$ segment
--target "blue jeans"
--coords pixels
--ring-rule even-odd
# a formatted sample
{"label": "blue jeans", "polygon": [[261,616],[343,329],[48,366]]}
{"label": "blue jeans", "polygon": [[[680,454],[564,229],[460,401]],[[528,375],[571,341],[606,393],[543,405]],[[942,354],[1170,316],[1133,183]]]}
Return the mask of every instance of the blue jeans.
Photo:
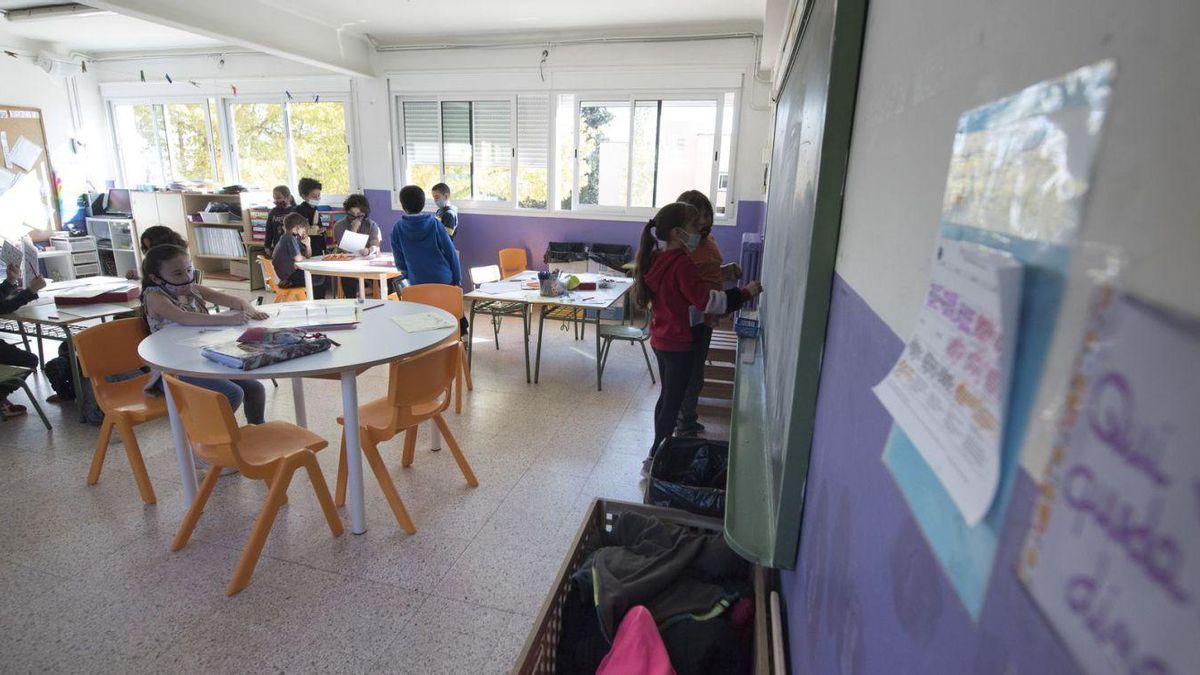
{"label": "blue jeans", "polygon": [[236,412],[241,405],[245,403],[245,416],[248,423],[253,424],[262,424],[264,420],[265,398],[265,388],[259,380],[232,380],[201,378],[182,376],[178,379],[188,383],[223,394],[229,401],[231,408]]}

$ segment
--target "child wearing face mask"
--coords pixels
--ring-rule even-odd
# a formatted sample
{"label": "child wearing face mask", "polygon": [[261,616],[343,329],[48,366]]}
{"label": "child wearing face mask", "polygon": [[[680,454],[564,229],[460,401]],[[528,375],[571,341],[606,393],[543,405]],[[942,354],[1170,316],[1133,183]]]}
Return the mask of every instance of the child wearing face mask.
{"label": "child wearing face mask", "polygon": [[[174,324],[193,326],[232,326],[244,324],[249,320],[262,320],[269,317],[244,300],[194,283],[195,273],[186,249],[170,244],[154,246],[144,256],[142,266],[142,296],[143,315],[152,333]],[[260,424],[264,422],[265,392],[262,383],[256,380],[234,380],[199,378],[181,375],[182,380],[220,393],[226,396],[235,412],[244,403],[246,421],[251,424]],[[147,392],[156,395],[161,389],[161,378],[155,372],[146,386]],[[209,313],[206,302],[233,309],[216,313]]]}
{"label": "child wearing face mask", "polygon": [[450,187],[444,183],[438,183],[431,188],[431,193],[436,206],[435,218],[441,223],[452,241],[458,232],[458,216],[456,207],[450,204]]}
{"label": "child wearing face mask", "polygon": [[[284,220],[284,234],[277,243],[272,260],[278,284],[282,288],[301,288],[305,286],[305,272],[295,266],[296,264],[311,256],[311,239],[307,231],[307,223],[299,213],[287,214]],[[314,300],[324,299],[326,291],[325,281],[327,277],[314,275],[312,281]]]}
{"label": "child wearing face mask", "polygon": [[[163,244],[171,244],[186,249],[187,245],[182,236],[174,230],[166,226],[156,225],[148,228],[139,235],[140,251],[143,257],[152,247]],[[139,271],[131,270],[126,273],[126,278],[131,280],[139,278]]]}
{"label": "child wearing face mask", "polygon": [[663,207],[644,227],[636,260],[637,270],[631,295],[636,305],[653,313],[650,329],[650,341],[658,361],[661,390],[655,409],[655,438],[648,457],[643,463],[642,474],[647,476],[655,451],[674,431],[683,399],[697,363],[691,316],[694,308],[706,315],[722,315],[739,309],[743,303],[761,292],[761,285],[756,280],[742,289],[714,290],[704,280],[689,254],[700,246],[699,211],[689,204],[677,202]]}
{"label": "child wearing face mask", "polygon": [[[690,190],[680,194],[676,201],[689,204],[696,208],[699,214],[698,227],[700,231],[700,242],[690,255],[701,277],[711,290],[722,291],[726,282],[738,280],[743,272],[737,263],[724,264],[721,252],[711,232],[713,226],[714,210],[708,197],[698,190]],[[698,420],[698,399],[703,386],[705,365],[714,329],[719,317],[703,315],[699,310],[692,310],[691,315],[692,331],[695,359],[692,376],[683,399],[675,432],[676,436],[697,436],[706,429]]]}
{"label": "child wearing face mask", "polygon": [[295,201],[287,185],[277,185],[272,192],[273,207],[267,217],[264,245],[266,257],[272,256],[274,246],[284,234],[283,220],[286,215],[292,212],[296,206]]}
{"label": "child wearing face mask", "polygon": [[[346,216],[334,225],[334,240],[340,244],[343,234],[347,231],[366,234],[368,238],[367,246],[359,251],[347,251],[363,257],[379,254],[382,235],[379,225],[369,217],[370,207],[365,195],[359,194],[352,194],[347,197],[343,204]],[[358,292],[358,279],[343,277],[341,281],[344,295],[349,298],[355,297]]]}

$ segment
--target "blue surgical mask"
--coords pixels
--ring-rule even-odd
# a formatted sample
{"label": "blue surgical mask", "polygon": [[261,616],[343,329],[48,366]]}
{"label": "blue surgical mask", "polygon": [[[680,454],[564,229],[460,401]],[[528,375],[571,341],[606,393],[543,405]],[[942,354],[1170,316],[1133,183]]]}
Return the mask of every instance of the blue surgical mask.
{"label": "blue surgical mask", "polygon": [[435,205],[439,208],[444,208],[447,204],[449,200],[442,198],[434,198]]}
{"label": "blue surgical mask", "polygon": [[314,207],[316,207],[320,205],[320,200],[318,199],[308,199],[310,200],[306,200],[308,204]]}
{"label": "blue surgical mask", "polygon": [[698,233],[692,233],[687,236],[685,245],[688,251],[695,251],[697,248],[701,240],[701,235]]}

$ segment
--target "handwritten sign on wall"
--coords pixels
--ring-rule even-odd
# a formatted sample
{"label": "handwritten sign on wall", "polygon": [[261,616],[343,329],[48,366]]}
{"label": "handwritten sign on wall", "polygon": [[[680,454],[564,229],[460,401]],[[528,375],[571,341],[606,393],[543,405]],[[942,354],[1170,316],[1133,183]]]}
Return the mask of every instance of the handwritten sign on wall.
{"label": "handwritten sign on wall", "polygon": [[1099,293],[1081,355],[1073,375],[1057,441],[1019,568],[1020,576],[1046,617],[1086,672],[1143,675],[1196,672],[1200,665],[1200,321],[1181,317],[1106,288]]}
{"label": "handwritten sign on wall", "polygon": [[927,294],[913,334],[893,369],[873,391],[900,427],[907,434],[971,527],[981,521],[995,497],[1000,475],[1000,447],[1014,351],[1022,283],[1022,265],[1009,254],[977,244],[946,239],[939,241]]}

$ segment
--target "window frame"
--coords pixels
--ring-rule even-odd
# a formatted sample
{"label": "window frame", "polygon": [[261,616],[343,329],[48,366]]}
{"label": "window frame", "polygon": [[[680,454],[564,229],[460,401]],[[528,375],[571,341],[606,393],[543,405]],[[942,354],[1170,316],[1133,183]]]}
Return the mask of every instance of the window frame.
{"label": "window frame", "polygon": [[[150,106],[153,111],[156,125],[161,122],[164,134],[168,133],[166,106],[191,104],[204,106],[209,160],[213,175],[214,182],[221,182],[223,176],[231,176],[229,165],[224,159],[218,164],[216,151],[217,145],[213,132],[214,128],[220,129],[224,141],[226,129],[221,121],[222,116],[219,101],[214,105],[214,96],[185,96],[181,97],[162,97],[151,99],[110,98],[105,100],[105,111],[108,117],[110,138],[115,152],[117,175],[125,186],[131,189],[136,187],[125,174],[125,144],[121,142],[117,127],[116,106]],[[173,161],[169,147],[163,148],[156,136],[155,144],[165,186],[176,180],[173,169]],[[212,118],[214,106],[218,113],[216,121]],[[165,157],[166,165],[162,164]]]}
{"label": "window frame", "polygon": [[[164,106],[176,104],[204,104],[208,123],[208,149],[211,163],[216,173],[214,177],[217,181],[238,184],[242,182],[237,163],[235,130],[232,123],[231,105],[238,103],[277,103],[283,105],[285,138],[290,187],[294,188],[300,176],[296,175],[296,170],[291,132],[291,113],[287,104],[312,102],[319,94],[319,102],[337,102],[343,104],[344,116],[343,140],[346,147],[349,191],[344,194],[323,191],[322,203],[339,203],[347,195],[359,189],[354,141],[355,114],[353,96],[349,93],[312,93],[292,91],[290,100],[286,92],[281,91],[276,93],[244,94],[238,96],[214,95],[111,96],[104,99],[110,141],[114,150],[116,175],[123,186],[132,189],[136,187],[125,174],[125,151],[118,135],[115,110],[115,106]],[[218,159],[218,145],[213,133],[214,128],[220,132],[220,158]],[[163,175],[168,184],[175,177]],[[259,186],[262,190],[268,191],[274,186]],[[162,120],[165,128],[165,117],[155,113]],[[164,154],[170,162],[169,150]]]}
{"label": "window frame", "polygon": [[[731,87],[661,91],[618,89],[519,89],[506,92],[391,92],[390,108],[391,116],[393,186],[392,206],[399,211],[398,192],[408,181],[406,162],[407,156],[403,112],[404,102],[432,102],[437,104],[439,162],[445,172],[441,118],[442,101],[472,101],[509,100],[512,112],[512,198],[506,202],[453,199],[456,205],[483,213],[546,217],[641,221],[654,214],[655,207],[630,207],[631,191],[627,186],[626,205],[622,207],[578,204],[579,180],[579,111],[584,100],[629,101],[631,109],[630,122],[630,139],[633,131],[633,109],[637,101],[712,101],[715,105],[714,151],[708,187],[710,198],[716,198],[720,178],[721,138],[727,124],[730,128],[730,144],[724,212],[714,214],[714,225],[733,227],[736,223],[736,200],[734,196],[742,90]],[[547,207],[543,209],[521,207],[517,184],[519,180],[518,100],[519,96],[544,97],[547,107]],[[558,184],[559,159],[557,142],[559,97],[565,95],[573,96],[574,113],[572,119],[573,128],[571,209],[558,208],[562,200]],[[732,94],[732,117],[726,120],[725,97]],[[632,180],[632,151],[626,159],[630,170],[627,180]],[[714,202],[715,211],[722,206]]]}

